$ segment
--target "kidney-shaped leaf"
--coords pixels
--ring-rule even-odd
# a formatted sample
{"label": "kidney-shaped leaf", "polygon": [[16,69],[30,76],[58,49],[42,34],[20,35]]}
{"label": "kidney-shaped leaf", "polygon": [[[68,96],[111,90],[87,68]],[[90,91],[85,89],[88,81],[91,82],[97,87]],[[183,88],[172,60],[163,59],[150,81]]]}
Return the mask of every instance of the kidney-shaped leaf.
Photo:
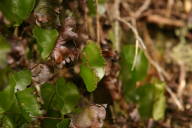
{"label": "kidney-shaped leaf", "polygon": [[51,107],[51,102],[52,102],[54,95],[55,97],[56,90],[54,89],[56,89],[54,85],[46,83],[42,85],[41,91],[41,95],[43,99],[44,103],[44,107],[47,109],[49,109],[50,105]]}
{"label": "kidney-shaped leaf", "polygon": [[75,106],[75,104],[76,106],[79,100],[80,96],[80,95],[76,86],[72,83],[67,81],[63,78],[61,78],[57,80],[56,85],[56,94],[57,98],[58,98],[63,102],[63,106],[61,110],[61,112],[64,116],[64,114],[72,112]]}
{"label": "kidney-shaped leaf", "polygon": [[86,86],[87,91],[91,92],[95,90],[97,88],[98,76],[97,78],[96,74],[93,69],[90,69],[92,68],[84,64],[81,64],[80,69],[80,75],[82,78]]}
{"label": "kidney-shaped leaf", "polygon": [[96,42],[89,40],[87,43],[87,44],[83,50],[82,55],[83,53],[83,58],[84,62],[86,60],[89,65],[95,67],[93,66],[97,67],[101,67],[105,65],[105,61],[103,56],[102,56],[100,47],[98,46]]}
{"label": "kidney-shaped leaf", "polygon": [[7,62],[6,58],[6,54],[10,51],[10,46],[5,38],[1,35],[0,36],[0,56],[1,54],[0,59],[0,68],[4,68],[5,67]]}
{"label": "kidney-shaped leaf", "polygon": [[13,77],[12,73],[9,77],[9,84],[4,90],[0,92],[0,102],[1,112],[6,111],[10,108],[13,103],[15,99],[14,91],[16,83],[14,79],[14,75]]}
{"label": "kidney-shaped leaf", "polygon": [[128,72],[126,73],[129,74],[130,74],[130,79],[134,79],[132,80],[137,81],[144,79],[147,74],[148,66],[148,62],[143,52],[141,50],[136,57],[136,61],[134,70],[132,70],[133,63],[135,54],[135,46],[133,45],[124,45],[122,49],[121,57],[122,59],[121,64],[123,67],[127,67],[128,70],[121,69]]}
{"label": "kidney-shaped leaf", "polygon": [[97,86],[97,84],[103,77],[105,73],[104,68],[105,64],[105,60],[101,53],[101,49],[100,48],[96,43],[97,42],[92,41],[88,41],[87,44],[84,49],[82,53],[82,60],[83,62],[80,67],[80,75],[82,78],[85,84],[88,91],[91,92],[95,90]]}
{"label": "kidney-shaped leaf", "polygon": [[144,85],[138,88],[136,93],[137,93],[138,98],[137,101],[138,99],[139,108],[139,112],[142,118],[148,118],[152,116],[153,103],[153,99],[154,89],[153,85],[147,84],[148,85]]}
{"label": "kidney-shaped leaf", "polygon": [[33,93],[33,89],[32,88],[28,88],[22,91],[20,91],[16,93],[16,97],[18,101],[19,105],[20,104],[22,111],[23,109],[23,114],[26,116],[24,117],[31,118],[31,116],[38,116],[42,114],[41,110],[40,112],[40,107],[35,97],[32,93]]}
{"label": "kidney-shaped leaf", "polygon": [[24,70],[14,73],[14,77],[16,82],[16,85],[15,89],[18,90],[23,90],[30,84],[32,79],[32,75],[30,71],[28,70]]}
{"label": "kidney-shaped leaf", "polygon": [[33,30],[33,34],[35,38],[37,41],[38,47],[40,51],[42,59],[46,59],[49,56],[53,49],[55,45],[56,40],[58,36],[58,34],[57,30],[53,29],[44,29],[39,27],[35,27]]}
{"label": "kidney-shaped leaf", "polygon": [[165,111],[166,105],[166,98],[164,94],[165,88],[165,84],[163,83],[158,83],[154,84],[155,89],[154,92],[155,96],[154,98],[153,113],[153,117],[155,120],[159,120],[164,118]]}
{"label": "kidney-shaped leaf", "polygon": [[14,23],[18,25],[18,24],[22,23],[22,21],[26,19],[29,16],[33,9],[35,4],[35,0],[0,0],[0,9],[6,17],[9,20]]}
{"label": "kidney-shaped leaf", "polygon": [[138,88],[136,94],[138,97],[139,111],[142,118],[146,118],[153,117],[153,119],[158,120],[163,119],[165,113],[166,101],[164,93],[164,83],[160,83],[156,82],[158,83],[144,85]]}

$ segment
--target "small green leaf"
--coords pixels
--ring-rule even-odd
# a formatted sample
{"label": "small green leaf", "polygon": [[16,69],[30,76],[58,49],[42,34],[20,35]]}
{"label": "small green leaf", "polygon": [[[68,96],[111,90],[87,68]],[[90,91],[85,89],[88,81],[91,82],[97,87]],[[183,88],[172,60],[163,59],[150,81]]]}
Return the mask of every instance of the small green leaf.
{"label": "small green leaf", "polygon": [[28,70],[24,70],[14,73],[14,77],[16,82],[16,85],[15,90],[20,90],[20,91],[25,89],[28,85],[30,85],[32,79],[32,75],[30,71]]}
{"label": "small green leaf", "polygon": [[136,89],[135,85],[137,81],[141,81],[142,80],[146,77],[148,69],[148,62],[143,52],[141,51],[138,53],[136,62],[134,70],[132,70],[133,63],[135,54],[135,46],[133,45],[125,45],[122,47],[121,56],[121,62],[120,60],[121,68],[120,74],[121,78],[125,97],[127,101],[134,101],[135,99],[135,92],[134,92]]}
{"label": "small green leaf", "polygon": [[47,83],[46,83],[42,85],[41,90],[41,95],[43,99],[45,108],[48,109],[49,109],[50,106],[54,96],[55,96],[56,90],[55,86]]}
{"label": "small green leaf", "polygon": [[69,128],[70,123],[70,119],[63,119],[62,121],[57,124],[57,128]]}
{"label": "small green leaf", "polygon": [[1,127],[4,128],[15,128],[14,124],[13,123],[9,118],[8,116],[0,115]]}
{"label": "small green leaf", "polygon": [[5,67],[7,63],[7,59],[6,56],[7,54],[10,50],[10,46],[5,38],[1,35],[0,36],[0,56],[1,54],[0,59],[0,68],[4,68]]}
{"label": "small green leaf", "polygon": [[96,43],[96,42],[89,40],[87,43],[87,44],[84,49],[82,55],[83,53],[83,59],[85,62],[86,60],[88,64],[92,67],[101,67],[105,65],[105,60],[101,53],[101,49],[100,48]]}
{"label": "small green leaf", "polygon": [[80,96],[77,88],[73,83],[65,81],[65,79],[61,78],[57,80],[56,85],[56,94],[57,98],[58,98],[63,102],[63,106],[61,110],[61,112],[63,115],[69,113],[73,111],[75,106],[76,106],[80,98]]}
{"label": "small green leaf", "polygon": [[165,84],[163,83],[158,83],[154,84],[155,89],[154,93],[155,95],[154,99],[153,112],[153,117],[155,120],[159,120],[164,118],[165,111],[166,105],[166,98],[164,94],[165,88]]}
{"label": "small green leaf", "polygon": [[166,99],[164,95],[161,95],[154,104],[153,107],[153,119],[156,120],[160,120],[164,118],[166,105]]}
{"label": "small green leaf", "polygon": [[164,94],[164,83],[158,83],[158,82],[154,84],[149,84],[139,87],[136,92],[137,96],[137,100],[139,105],[139,110],[141,117],[145,119],[148,118],[153,117],[153,119],[158,120],[163,119],[165,112],[166,102],[166,98]]}
{"label": "small green leaf", "polygon": [[22,23],[22,21],[28,18],[33,9],[35,4],[35,0],[0,0],[0,9],[3,13],[6,18],[12,22],[18,25]]}
{"label": "small green leaf", "polygon": [[[127,74],[130,74],[130,78],[128,79],[133,79],[135,81],[143,80],[146,77],[148,69],[148,61],[145,56],[143,52],[141,50],[136,57],[136,62],[134,70],[132,70],[133,63],[135,54],[135,46],[133,45],[124,45],[122,49],[121,58],[122,56],[121,65],[123,66],[122,71],[127,71]],[[129,70],[124,70],[124,68],[126,68]]]}
{"label": "small green leaf", "polygon": [[138,88],[137,91],[137,95],[136,99],[137,98],[136,100],[138,100],[139,108],[139,112],[141,116],[141,117],[145,119],[150,117],[152,116],[153,104],[154,89],[153,85],[147,84],[148,85],[144,85]]}
{"label": "small green leaf", "polygon": [[95,72],[93,72],[95,71],[86,65],[82,64],[81,63],[80,70],[80,75],[82,78],[86,86],[87,91],[91,92],[95,90],[97,87],[98,77],[97,77]]}
{"label": "small green leaf", "polygon": [[35,38],[37,41],[38,46],[41,54],[42,59],[47,59],[47,58],[51,53],[55,45],[57,37],[58,37],[58,33],[57,30],[53,29],[44,29],[39,27],[35,27],[33,30],[33,34]]}
{"label": "small green leaf", "polygon": [[22,111],[19,105],[17,100],[14,100],[14,102],[11,107],[7,112],[11,114],[7,114],[8,117],[12,122],[15,126],[15,128],[22,128],[22,127],[26,122],[27,124],[27,122],[22,113]]}
{"label": "small green leaf", "polygon": [[83,62],[80,67],[80,75],[82,78],[85,84],[88,91],[91,92],[95,90],[97,86],[97,84],[104,76],[105,72],[104,68],[105,64],[105,60],[101,53],[101,49],[100,48],[96,43],[96,42],[90,40],[90,41],[87,42],[87,44],[84,49],[82,53],[82,60]]}
{"label": "small green leaf", "polygon": [[22,110],[23,110],[23,113],[26,118],[26,119],[30,119],[33,116],[38,116],[42,114],[41,110],[40,112],[40,107],[35,97],[32,93],[33,93],[33,89],[32,88],[28,88],[22,91],[20,91],[16,93],[16,97],[20,105]]}
{"label": "small green leaf", "polygon": [[15,76],[11,75],[9,77],[9,84],[4,90],[0,92],[0,105],[2,113],[4,111],[6,111],[10,108],[13,103],[15,99],[14,91],[16,83],[14,79],[14,77]]}

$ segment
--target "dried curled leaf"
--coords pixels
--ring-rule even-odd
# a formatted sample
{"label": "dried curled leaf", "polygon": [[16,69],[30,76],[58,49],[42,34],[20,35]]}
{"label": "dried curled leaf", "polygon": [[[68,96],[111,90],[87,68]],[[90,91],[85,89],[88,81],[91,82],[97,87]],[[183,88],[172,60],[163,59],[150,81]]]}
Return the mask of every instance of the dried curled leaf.
{"label": "dried curled leaf", "polygon": [[53,51],[52,56],[56,63],[59,64],[63,65],[68,64],[74,61],[78,58],[79,52],[76,42],[78,37],[77,32],[76,34],[73,30],[76,24],[75,20],[73,18],[69,17],[67,18],[66,18],[63,24],[63,27],[62,27],[58,38],[57,41],[56,45]]}
{"label": "dried curled leaf", "polygon": [[58,10],[57,8],[59,7],[56,5],[60,3],[56,0],[57,1],[47,0],[39,0],[37,5],[34,11],[34,14],[33,12],[36,22],[36,24],[40,26],[40,25],[45,26],[45,25],[49,26],[54,25],[60,25],[59,18],[56,10]]}
{"label": "dried curled leaf", "polygon": [[104,120],[106,116],[106,105],[102,105],[96,104],[95,105],[91,105],[85,108],[84,109],[83,111],[77,114],[73,115],[72,119],[71,120],[70,128],[89,128],[87,127],[94,128],[102,128],[104,121]]}
{"label": "dried curled leaf", "polygon": [[49,67],[47,65],[43,64],[39,64],[33,68],[31,72],[32,72],[32,79],[34,83],[40,85],[48,81],[53,75],[50,71]]}

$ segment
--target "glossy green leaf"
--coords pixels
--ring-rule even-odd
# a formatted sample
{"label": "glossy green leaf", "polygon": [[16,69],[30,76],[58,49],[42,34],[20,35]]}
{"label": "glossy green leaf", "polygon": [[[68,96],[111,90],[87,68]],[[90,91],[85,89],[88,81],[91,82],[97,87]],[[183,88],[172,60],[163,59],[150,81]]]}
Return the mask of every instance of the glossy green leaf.
{"label": "glossy green leaf", "polygon": [[32,80],[32,76],[31,71],[27,70],[24,70],[14,73],[14,78],[16,82],[16,85],[15,90],[24,90],[29,84],[30,86],[30,84]]}
{"label": "glossy green leaf", "polygon": [[13,123],[9,118],[10,117],[8,117],[4,115],[0,115],[1,127],[4,128],[15,128],[14,124]]}
{"label": "glossy green leaf", "polygon": [[134,70],[132,70],[133,62],[134,62],[135,50],[135,46],[133,45],[124,45],[122,49],[121,58],[122,56],[122,61],[121,61],[123,68],[126,68],[127,70],[122,69],[122,71],[127,71],[127,74],[130,74],[130,78],[128,79],[133,79],[135,81],[143,80],[146,77],[148,69],[148,61],[145,56],[143,52],[141,50],[138,54],[136,58],[136,62]]}
{"label": "glossy green leaf", "polygon": [[136,92],[136,100],[138,101],[139,107],[139,112],[142,118],[144,118],[144,119],[152,117],[153,119],[158,120],[163,119],[165,112],[166,105],[166,101],[164,93],[164,83],[158,83],[158,82],[154,84],[150,84],[144,85],[138,88]]}
{"label": "glossy green leaf", "polygon": [[136,100],[138,100],[139,108],[139,112],[141,116],[141,117],[145,119],[150,117],[152,116],[153,104],[154,89],[153,85],[147,84],[149,85],[144,85],[137,89],[137,95],[136,99],[137,98]]}
{"label": "glossy green leaf", "polygon": [[125,97],[127,101],[135,101],[135,92],[136,88],[135,85],[137,81],[141,81],[142,80],[146,77],[148,69],[148,62],[143,52],[141,51],[138,53],[137,58],[137,59],[134,70],[132,70],[133,63],[135,54],[135,46],[133,45],[125,45],[122,47],[121,56],[121,61],[120,59],[121,69],[120,74],[122,82]]}
{"label": "glossy green leaf", "polygon": [[58,33],[57,30],[53,29],[44,29],[39,27],[35,27],[33,30],[33,34],[35,38],[37,41],[38,47],[41,54],[42,59],[47,59],[48,57],[51,53],[55,45],[57,37],[58,37]]}
{"label": "glossy green leaf", "polygon": [[14,102],[10,108],[7,112],[11,114],[7,114],[7,116],[12,122],[16,128],[18,128],[16,127],[22,128],[23,125],[27,123],[27,122],[22,113],[22,111],[19,105],[17,100],[14,100]]}
{"label": "glossy green leaf", "polygon": [[0,0],[0,9],[6,17],[9,20],[14,23],[18,25],[19,24],[21,24],[23,20],[27,19],[31,13],[33,9],[35,4],[35,0]]}
{"label": "glossy green leaf", "polygon": [[15,76],[11,75],[9,77],[9,83],[7,87],[2,91],[0,93],[0,102],[1,112],[6,111],[10,108],[13,103],[15,99],[14,91],[16,83],[14,79],[14,77]]}
{"label": "glossy green leaf", "polygon": [[70,119],[63,119],[62,121],[57,124],[57,128],[69,128],[70,123]]}
{"label": "glossy green leaf", "polygon": [[80,67],[80,75],[82,78],[85,84],[88,91],[91,92],[95,90],[97,86],[97,84],[104,76],[105,72],[104,68],[105,64],[105,60],[101,53],[101,49],[100,48],[96,43],[96,42],[90,40],[90,41],[87,42],[87,44],[83,50],[82,55],[82,60],[83,62]]}
{"label": "glossy green leaf", "polygon": [[95,90],[97,88],[98,76],[97,78],[96,74],[93,69],[92,69],[88,66],[84,64],[83,63],[80,67],[80,75],[82,78],[86,86],[87,91],[91,92]]}
{"label": "glossy green leaf", "polygon": [[0,56],[1,54],[0,59],[0,68],[4,68],[5,67],[7,63],[7,59],[6,56],[7,54],[10,50],[10,46],[6,39],[1,35],[0,36]]}
{"label": "glossy green leaf", "polygon": [[16,97],[25,117],[27,118],[25,119],[29,119],[33,116],[38,116],[42,114],[41,110],[40,112],[40,107],[35,96],[33,94],[33,90],[32,88],[28,88],[22,91],[20,91],[16,93]]}
{"label": "glossy green leaf", "polygon": [[89,40],[87,43],[87,44],[83,50],[82,55],[83,53],[83,60],[91,66],[94,67],[101,67],[105,65],[105,60],[101,53],[101,49],[100,48],[97,44],[96,42]]}
{"label": "glossy green leaf", "polygon": [[158,83],[154,84],[155,89],[154,92],[155,96],[154,97],[153,114],[153,118],[156,120],[159,120],[164,118],[165,111],[166,107],[166,98],[164,94],[165,88],[165,84],[163,83]]}
{"label": "glossy green leaf", "polygon": [[41,90],[41,95],[43,99],[45,108],[48,109],[49,109],[50,106],[52,101],[53,101],[53,99],[56,93],[56,89],[54,85],[46,83],[42,85]]}
{"label": "glossy green leaf", "polygon": [[69,113],[73,111],[75,106],[76,106],[80,98],[80,95],[77,88],[73,83],[69,82],[68,82],[63,78],[61,78],[57,80],[56,85],[56,94],[57,98],[59,98],[63,103],[63,108],[62,106],[61,112],[63,115]]}

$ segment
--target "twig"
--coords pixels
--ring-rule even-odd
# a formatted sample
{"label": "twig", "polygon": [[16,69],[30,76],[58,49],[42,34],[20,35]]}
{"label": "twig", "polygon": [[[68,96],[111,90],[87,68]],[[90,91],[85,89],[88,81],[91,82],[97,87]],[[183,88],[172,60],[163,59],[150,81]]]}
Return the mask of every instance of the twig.
{"label": "twig", "polygon": [[166,13],[167,11],[166,16],[169,17],[170,17],[172,9],[174,4],[174,0],[168,0],[167,9]]}
{"label": "twig", "polygon": [[[120,50],[119,37],[119,22],[117,21],[115,21],[114,26],[115,40],[114,44],[115,50],[119,51]],[[114,7],[114,15],[115,17],[119,17],[120,15],[119,10],[120,0],[115,0]]]}
{"label": "twig", "polygon": [[134,58],[133,63],[131,70],[133,71],[135,67],[137,60],[138,52],[139,48],[138,50],[139,44],[138,40],[136,40],[136,45]]}
{"label": "twig", "polygon": [[151,2],[151,0],[145,0],[144,4],[138,9],[138,12],[137,10],[135,14],[134,12],[134,17],[137,18],[142,14],[140,13],[143,13],[149,6]]}
{"label": "twig", "polygon": [[186,79],[185,81],[186,76],[186,72],[184,64],[180,63],[179,66],[180,64],[180,72],[179,85],[177,92],[177,96],[180,97],[181,97],[186,86]]}
{"label": "twig", "polygon": [[31,116],[32,118],[45,119],[49,119],[58,120],[62,120],[64,118],[55,117],[51,117],[39,116]]}
{"label": "twig", "polygon": [[153,60],[147,51],[144,51],[144,53],[147,58],[153,67],[155,67],[155,68],[157,71],[161,81],[165,81],[165,79],[163,78],[169,79],[169,77],[167,73],[165,71],[157,62]]}
{"label": "twig", "polygon": [[181,27],[185,26],[184,22],[180,20],[172,19],[164,17],[154,14],[151,14],[147,16],[147,21],[153,23],[155,23],[161,25],[173,26],[177,27]]}
{"label": "twig", "polygon": [[101,42],[100,41],[100,26],[99,19],[98,6],[98,0],[95,0],[96,8],[96,31],[97,39],[97,43]]}
{"label": "twig", "polygon": [[12,34],[16,37],[18,37],[19,31],[19,27],[17,25],[14,29],[14,34]]}
{"label": "twig", "polygon": [[177,97],[175,93],[173,93],[171,89],[167,86],[165,86],[165,87],[167,91],[170,95],[172,98],[174,102],[177,106],[179,110],[183,111],[184,109],[183,105],[181,103]]}
{"label": "twig", "polygon": [[125,22],[127,21],[119,17],[117,17],[117,20],[123,23],[129,27],[133,32],[136,38],[136,41],[137,39],[142,49],[146,49],[146,47],[143,41],[139,35],[138,32],[133,25],[132,26],[129,22]]}

